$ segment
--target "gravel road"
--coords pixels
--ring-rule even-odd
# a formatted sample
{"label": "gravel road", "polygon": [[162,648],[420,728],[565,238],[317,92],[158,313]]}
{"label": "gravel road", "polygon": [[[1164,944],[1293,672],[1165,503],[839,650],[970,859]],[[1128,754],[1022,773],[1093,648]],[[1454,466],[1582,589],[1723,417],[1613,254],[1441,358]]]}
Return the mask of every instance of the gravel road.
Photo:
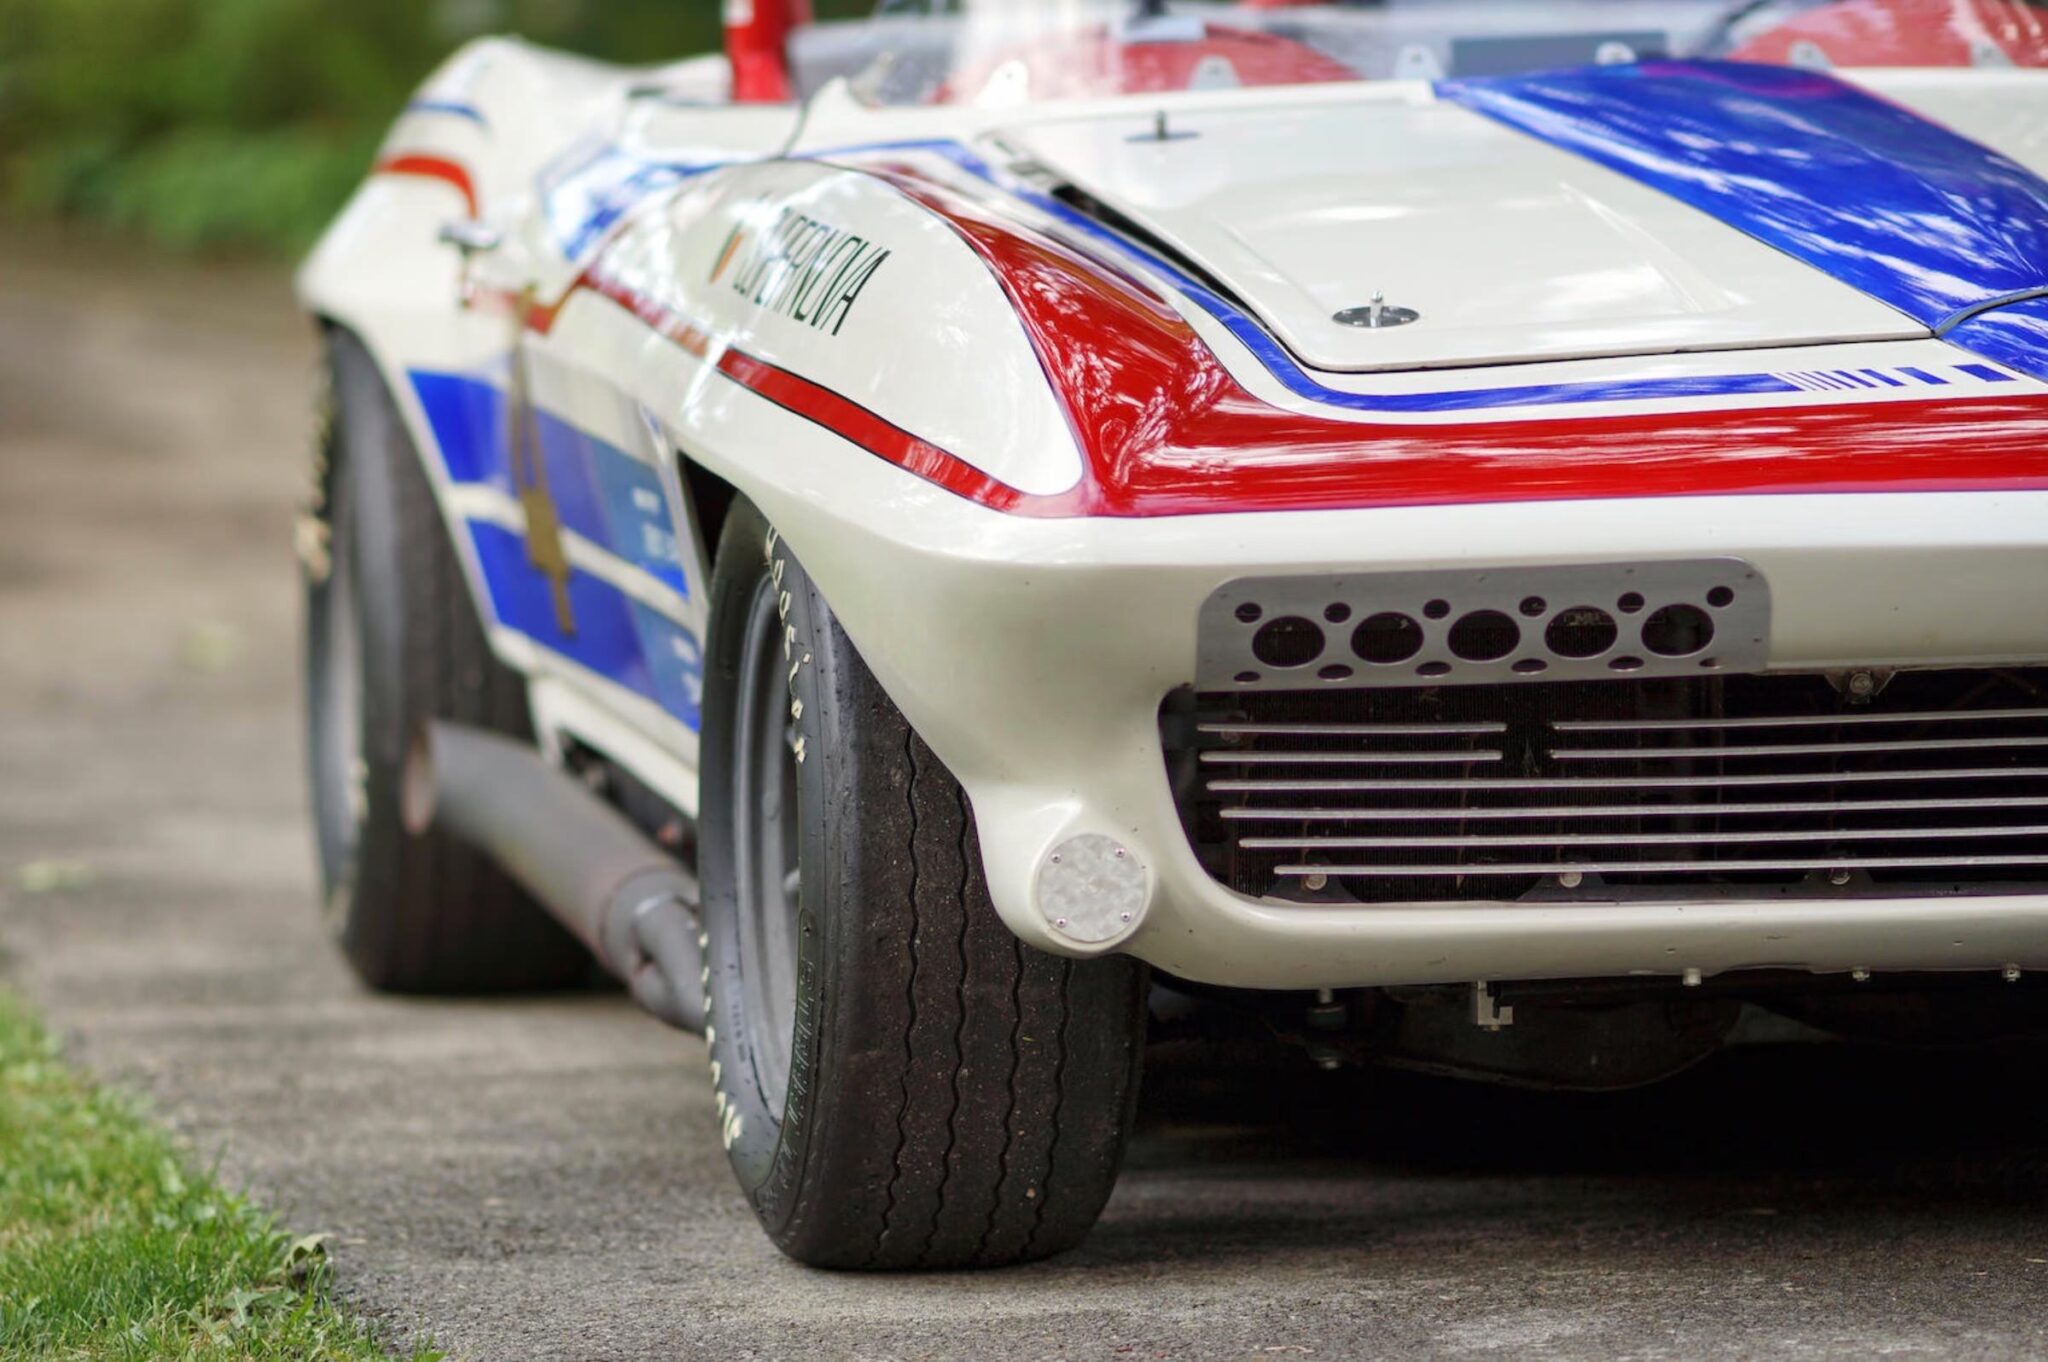
{"label": "gravel road", "polygon": [[43,1007],[85,1064],[147,1093],[165,1118],[303,1229],[330,1232],[346,1297],[398,1339],[430,1337],[457,1357],[484,1359],[784,1358],[1675,1357],[2048,1357],[2048,1139],[2035,1106],[2048,1069],[2041,1054],[1746,1051],[1650,1093],[1603,1099],[1535,1097],[1393,1078],[1329,1078],[1262,1061],[1245,1074],[1162,1054],[1126,1176],[1100,1230],[1081,1252],[1002,1275],[867,1279],[807,1272],[773,1254],[730,1185],[698,1044],[641,1019],[615,996],[440,1004],[366,996],[325,946],[317,918],[300,780],[291,512],[304,471],[303,398],[313,353],[279,275],[180,266],[99,274],[87,247],[7,240],[0,285],[0,970]]}

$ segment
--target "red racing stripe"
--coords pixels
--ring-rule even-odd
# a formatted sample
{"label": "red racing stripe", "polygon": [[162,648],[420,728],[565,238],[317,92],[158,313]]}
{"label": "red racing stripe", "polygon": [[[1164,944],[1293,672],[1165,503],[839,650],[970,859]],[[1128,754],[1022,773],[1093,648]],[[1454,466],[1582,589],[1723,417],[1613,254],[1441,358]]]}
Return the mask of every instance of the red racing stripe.
{"label": "red racing stripe", "polygon": [[[2048,396],[1932,397],[1922,400],[1424,424],[1344,420],[1274,406],[1244,389],[1180,314],[1144,285],[1024,226],[997,218],[942,186],[892,166],[870,171],[948,222],[983,259],[1016,308],[1084,453],[1084,476],[1072,490],[1048,496],[1023,493],[851,399],[781,366],[718,342],[705,326],[603,272],[602,257],[551,304],[526,296],[477,292],[470,303],[523,315],[526,326],[545,335],[576,292],[591,291],[750,391],[947,491],[994,510],[1037,517],[1123,517],[1670,496],[2048,490]],[[443,179],[474,196],[462,167],[431,157],[399,157],[378,169]]]}
{"label": "red racing stripe", "polygon": [[479,200],[473,180],[467,168],[459,163],[442,157],[420,153],[402,153],[380,160],[373,169],[373,175],[381,175],[424,178],[442,181],[456,188],[463,196],[468,216],[474,220],[479,214]]}
{"label": "red racing stripe", "polygon": [[1026,495],[978,470],[952,454],[892,424],[874,412],[797,374],[729,347],[717,358],[718,371],[759,395],[950,492],[999,511],[1015,510],[1026,499]]}
{"label": "red racing stripe", "polygon": [[2026,395],[1794,407],[1665,411],[1648,414],[1416,424],[1341,420],[1274,406],[1244,389],[1181,315],[1137,283],[900,165],[868,170],[952,225],[1007,291],[1081,442],[1089,475],[1070,493],[1022,499],[1010,509],[1022,514],[1136,516],[1667,496],[1865,492],[2048,490],[2048,396]]}
{"label": "red racing stripe", "polygon": [[[950,492],[999,510],[1011,510],[1025,495],[848,398],[791,371],[729,345],[718,351],[714,364],[719,373],[781,407]],[[713,343],[707,332],[689,319],[592,266],[569,292],[587,289],[617,305],[695,357],[710,358]],[[548,309],[529,309],[528,325],[543,333],[550,329],[566,298]]]}

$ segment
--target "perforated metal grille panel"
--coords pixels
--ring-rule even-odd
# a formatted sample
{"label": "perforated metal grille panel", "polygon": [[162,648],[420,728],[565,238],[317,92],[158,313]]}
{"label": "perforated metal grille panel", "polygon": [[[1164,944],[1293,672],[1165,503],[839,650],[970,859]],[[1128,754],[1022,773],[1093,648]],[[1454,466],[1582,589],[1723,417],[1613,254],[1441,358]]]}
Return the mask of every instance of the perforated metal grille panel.
{"label": "perforated metal grille panel", "polygon": [[1735,558],[1637,563],[1239,579],[1212,593],[1199,615],[1198,686],[1236,691],[1412,686],[1420,682],[1468,684],[1630,677],[1682,677],[1761,670],[1767,663],[1771,610],[1769,587],[1757,570]]}
{"label": "perforated metal grille panel", "polygon": [[1329,902],[1608,900],[1703,892],[1745,895],[1980,892],[1991,886],[2048,886],[2048,669],[2026,671],[1901,673],[1863,704],[1825,677],[1732,677],[1337,692],[1181,693],[1162,713],[1169,765],[1192,842],[1216,876],[1245,894]]}

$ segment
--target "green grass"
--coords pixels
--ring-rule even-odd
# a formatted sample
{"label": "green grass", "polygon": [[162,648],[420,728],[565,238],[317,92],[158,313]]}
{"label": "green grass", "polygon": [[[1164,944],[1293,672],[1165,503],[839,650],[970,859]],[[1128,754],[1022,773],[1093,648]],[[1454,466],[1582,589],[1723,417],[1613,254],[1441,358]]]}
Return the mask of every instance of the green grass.
{"label": "green grass", "polygon": [[63,1063],[52,1041],[17,1002],[0,993],[0,1357],[11,1359],[313,1359],[353,1362],[384,1357],[363,1327],[337,1311],[329,1296],[327,1259],[317,1237],[293,1238],[257,1207],[196,1171],[169,1136],[144,1119],[132,1102],[92,1086]]}

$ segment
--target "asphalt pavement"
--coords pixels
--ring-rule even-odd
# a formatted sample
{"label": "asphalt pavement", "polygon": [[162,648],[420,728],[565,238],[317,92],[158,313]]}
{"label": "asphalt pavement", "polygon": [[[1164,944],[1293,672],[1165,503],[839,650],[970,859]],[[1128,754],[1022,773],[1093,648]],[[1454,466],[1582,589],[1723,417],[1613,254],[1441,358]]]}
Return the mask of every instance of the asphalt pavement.
{"label": "asphalt pavement", "polygon": [[2048,1064],[2038,1052],[1757,1050],[1728,1055],[1663,1088],[1614,1098],[1536,1096],[1388,1076],[1322,1075],[1257,1052],[1228,1064],[1173,1047],[1157,1056],[1140,1133],[1103,1225],[1083,1249],[1045,1265],[999,1273],[881,1278],[817,1274],[780,1259],[757,1232],[726,1171],[701,1045],[642,1018],[615,994],[446,1003],[376,998],[357,988],[322,937],[302,791],[292,517],[307,471],[306,395],[314,350],[278,271],[138,264],[113,247],[0,240],[0,976],[41,1005],[82,1064],[139,1091],[207,1157],[305,1230],[329,1233],[344,1297],[397,1340],[430,1338],[460,1359],[1491,1357],[1495,1358],[2048,1358]]}

